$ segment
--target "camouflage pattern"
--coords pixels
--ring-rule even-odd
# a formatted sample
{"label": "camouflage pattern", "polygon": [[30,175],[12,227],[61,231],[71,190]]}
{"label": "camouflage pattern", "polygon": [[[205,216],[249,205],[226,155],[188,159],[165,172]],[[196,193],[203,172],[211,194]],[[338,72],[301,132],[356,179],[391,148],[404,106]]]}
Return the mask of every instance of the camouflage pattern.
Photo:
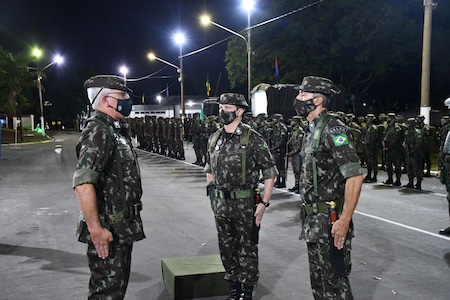
{"label": "camouflage pattern", "polygon": [[[363,139],[366,151],[367,167],[367,174],[363,181],[368,182],[376,182],[377,178],[378,168],[378,161],[377,157],[378,151],[378,143],[379,139],[378,128],[377,126],[373,124],[374,116],[373,114],[368,114],[366,117],[366,123],[367,123],[366,127],[363,131]],[[373,170],[373,176],[371,175]]]}
{"label": "camouflage pattern", "polygon": [[[332,118],[324,126],[317,151],[313,147],[313,138],[316,127],[320,119],[329,113],[325,110],[321,113],[310,123],[309,132],[305,132],[301,153],[303,160],[300,178],[300,195],[303,202],[307,206],[328,201],[334,201],[338,203],[344,198],[346,178],[362,175],[362,171],[357,153],[351,138],[348,134],[348,129],[343,122],[336,118]],[[318,213],[302,214],[302,230],[299,238],[307,241],[310,270],[311,285],[315,299],[353,299],[348,278],[351,268],[350,252],[353,235],[353,225],[351,221],[346,241],[344,251],[345,273],[341,276],[336,274],[331,265],[330,248],[330,225],[328,212],[318,210]],[[314,195],[313,174],[313,152],[316,159],[316,166],[318,195]]]}
{"label": "camouflage pattern", "polygon": [[336,87],[331,80],[326,78],[315,76],[305,76],[300,86],[297,86],[296,89],[301,90],[305,92],[319,93],[327,95],[330,95],[339,94],[340,92],[339,88]]}
{"label": "camouflage pattern", "polygon": [[394,167],[395,169],[396,181],[395,182],[397,186],[401,185],[400,181],[402,170],[401,171],[402,159],[403,157],[401,144],[403,140],[404,134],[402,129],[399,124],[395,123],[395,114],[388,114],[387,128],[383,132],[383,139],[382,143],[385,154],[386,169],[388,177],[386,184],[394,184],[393,177],[394,171]]}
{"label": "camouflage pattern", "polygon": [[245,99],[245,98],[242,94],[234,93],[224,93],[220,95],[220,98],[219,103],[221,104],[225,104],[234,105],[245,108],[248,108],[249,106]]}
{"label": "camouflage pattern", "polygon": [[[205,166],[204,171],[213,175],[215,188],[222,190],[240,190],[253,189],[258,186],[260,171],[264,179],[273,178],[278,175],[273,158],[264,139],[256,132],[252,130],[246,125],[240,123],[233,135],[226,134],[223,128],[214,148],[211,145],[212,137],[209,138],[208,145],[209,158]],[[225,279],[242,282],[251,285],[255,285],[259,279],[258,262],[258,245],[254,243],[251,237],[254,220],[253,216],[255,203],[253,198],[237,199],[223,199],[216,196],[212,205],[214,211],[218,236],[219,247],[222,260],[226,272]],[[250,131],[248,145],[246,149],[246,183],[242,185],[242,149],[240,143],[240,136],[244,131],[243,126],[247,126]]]}
{"label": "camouflage pattern", "polygon": [[[423,177],[422,159],[423,151],[423,137],[421,131],[415,127],[416,123],[414,118],[409,118],[407,121],[408,129],[405,133],[403,145],[406,151],[406,166],[408,177],[409,182],[405,187],[421,189],[421,184]],[[415,186],[413,183],[414,178],[417,178],[417,182]]]}
{"label": "camouflage pattern", "polygon": [[[73,178],[73,187],[87,183],[93,184],[96,190],[99,219],[108,220],[107,216],[124,210],[121,195],[117,163],[116,147],[121,161],[126,202],[129,206],[140,203],[142,192],[140,172],[136,153],[132,147],[126,123],[115,121],[104,113],[97,111],[94,116],[109,125],[105,125],[99,121],[90,121],[82,133],[76,147],[77,163]],[[94,260],[89,260],[89,264],[93,272],[91,276],[90,293],[97,295],[101,293],[105,297],[92,296],[92,299],[121,299],[111,295],[125,294],[128,279],[129,265],[128,258],[121,255],[120,250],[118,250],[117,256],[113,255],[100,262],[92,243],[88,243],[88,258]],[[111,224],[104,220],[104,225],[112,234],[115,240],[110,243],[110,248],[117,249],[131,248],[132,243],[145,238],[142,221],[139,213],[128,219],[124,218]],[[122,291],[110,290],[110,283],[105,281],[114,280],[114,287]],[[122,272],[117,272],[117,268],[121,265],[123,266]],[[112,134],[108,126],[114,129],[114,137]]]}
{"label": "camouflage pattern", "polygon": [[[124,299],[125,294],[129,280],[131,265],[131,257],[133,244],[124,244],[126,245],[115,244],[110,246],[108,259],[98,258],[96,250],[93,244],[88,244],[88,248],[87,253],[91,274],[96,274],[95,276],[91,276],[89,284],[89,292],[88,299],[98,299],[107,300]],[[104,293],[107,289],[108,293]]]}
{"label": "camouflage pattern", "polygon": [[292,129],[293,131],[288,142],[289,148],[289,153],[287,153],[287,157],[292,157],[291,162],[295,179],[296,188],[292,188],[294,192],[298,193],[298,186],[300,178],[300,174],[301,156],[300,154],[303,137],[305,133],[301,125],[302,119],[298,116],[294,116],[292,122],[293,122]]}
{"label": "camouflage pattern", "polygon": [[[351,271],[352,264],[351,263],[351,239],[346,238],[343,250],[344,256],[344,263],[345,269],[344,276],[335,276],[332,270],[330,252],[330,243],[307,243],[308,247],[308,256],[310,268],[310,277],[312,292],[315,299],[343,299],[350,300],[354,299],[348,277]],[[327,283],[323,284],[323,278],[327,278]]]}
{"label": "camouflage pattern", "polygon": [[282,188],[286,186],[285,182],[287,174],[285,159],[286,153],[286,148],[288,140],[288,132],[287,128],[285,124],[281,122],[282,116],[281,114],[274,114],[273,117],[272,133],[270,141],[270,148],[272,153],[275,158],[277,168],[279,172],[279,175],[276,180],[275,187]]}
{"label": "camouflage pattern", "polygon": [[431,174],[431,151],[437,140],[437,129],[433,126],[424,123],[425,116],[419,115],[417,118],[417,128],[421,131],[423,139],[423,158],[422,165],[423,163],[422,169],[426,170],[426,175],[428,178]]}
{"label": "camouflage pattern", "polygon": [[88,88],[97,87],[106,88],[124,91],[130,94],[134,91],[127,87],[123,77],[112,75],[97,75],[90,78],[85,81],[84,86],[87,90]]}
{"label": "camouflage pattern", "polygon": [[194,118],[191,123],[189,136],[190,135],[191,137],[194,151],[196,156],[196,160],[193,164],[200,165],[204,165],[204,163],[205,153],[203,152],[205,148],[202,144],[203,140],[201,136],[203,131],[204,131],[202,127],[202,122],[198,113],[194,113]]}

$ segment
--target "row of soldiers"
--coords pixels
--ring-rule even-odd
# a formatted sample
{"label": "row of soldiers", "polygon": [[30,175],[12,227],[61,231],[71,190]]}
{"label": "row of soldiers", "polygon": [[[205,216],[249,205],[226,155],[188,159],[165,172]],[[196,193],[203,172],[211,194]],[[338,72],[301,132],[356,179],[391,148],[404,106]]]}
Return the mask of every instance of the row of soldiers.
{"label": "row of soldiers", "polygon": [[[387,170],[388,179],[383,183],[391,185],[400,186],[402,173],[406,171],[408,178],[408,182],[404,187],[420,189],[423,176],[430,176],[431,162],[431,150],[437,141],[443,142],[441,137],[445,138],[450,127],[450,117],[444,116],[441,120],[442,126],[439,133],[435,127],[425,124],[423,115],[403,120],[402,116],[391,113],[377,115],[369,114],[357,118],[352,114],[346,114],[342,112],[335,113],[348,127],[362,166],[367,167],[367,174],[364,179],[365,182],[377,182],[378,169]],[[131,135],[139,141],[139,148],[178,159],[185,160],[184,154],[183,141],[192,142],[196,158],[194,164],[204,166],[206,159],[208,137],[220,127],[217,116],[207,116],[203,117],[195,113],[192,119],[186,119],[184,126],[180,118],[168,118],[149,116],[130,120]],[[300,154],[300,146],[304,133],[308,128],[308,121],[302,117],[296,116],[284,123],[282,114],[275,114],[269,117],[262,113],[255,117],[248,111],[244,116],[243,121],[264,137],[275,159],[279,174],[275,183],[276,188],[286,188],[287,167],[287,159],[291,157],[291,164],[295,178],[295,185],[288,190],[297,192],[301,159]]]}

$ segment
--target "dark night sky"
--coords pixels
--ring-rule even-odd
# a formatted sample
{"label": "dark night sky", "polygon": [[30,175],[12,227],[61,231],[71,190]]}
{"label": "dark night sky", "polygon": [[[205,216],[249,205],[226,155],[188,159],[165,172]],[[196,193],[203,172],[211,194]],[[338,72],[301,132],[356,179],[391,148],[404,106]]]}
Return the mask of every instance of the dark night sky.
{"label": "dark night sky", "polygon": [[[28,51],[36,45],[42,48],[46,55],[42,60],[41,65],[51,62],[53,53],[61,53],[65,58],[64,71],[68,72],[76,66],[91,67],[98,74],[119,74],[119,67],[124,63],[129,69],[128,78],[139,78],[166,67],[157,76],[174,76],[168,79],[147,79],[139,83],[130,84],[137,94],[155,94],[167,85],[173,84],[173,94],[179,94],[176,70],[159,62],[147,60],[147,53],[152,51],[159,57],[178,65],[179,46],[175,44],[172,38],[173,34],[179,30],[185,33],[187,40],[183,48],[183,54],[199,49],[228,37],[230,34],[212,25],[205,29],[200,23],[199,16],[206,11],[214,21],[236,31],[244,29],[247,23],[247,13],[242,9],[240,0],[156,0],[145,1],[131,0],[127,1],[85,0],[78,1],[66,0],[0,0],[0,44],[6,50],[15,54]],[[186,81],[202,86],[194,88],[186,86],[186,93],[204,89],[204,84],[208,73],[214,91],[221,72],[220,89],[228,89],[224,60],[227,42],[210,49],[183,59]],[[55,65],[45,72],[54,72]]]}

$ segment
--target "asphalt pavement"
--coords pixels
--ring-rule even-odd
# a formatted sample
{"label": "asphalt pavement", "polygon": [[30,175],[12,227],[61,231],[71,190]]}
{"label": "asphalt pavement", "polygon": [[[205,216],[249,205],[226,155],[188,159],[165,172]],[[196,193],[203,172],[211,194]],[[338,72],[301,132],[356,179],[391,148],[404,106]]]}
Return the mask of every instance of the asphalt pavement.
{"label": "asphalt pavement", "polygon": [[[0,300],[13,299],[86,299],[89,274],[85,253],[86,245],[76,242],[75,231],[79,208],[72,187],[72,176],[75,166],[74,147],[79,134],[75,132],[51,133],[55,140],[49,143],[9,145],[2,145],[2,159],[0,163]],[[350,279],[356,299],[450,299],[450,268],[444,258],[450,256],[450,238],[437,234],[439,228],[450,225],[445,187],[435,178],[424,178],[421,192],[385,186],[379,183],[387,178],[382,170],[376,183],[364,184],[362,193],[354,218],[356,236],[353,242],[353,268]],[[172,298],[162,283],[161,259],[167,258],[217,254],[218,248],[213,216],[205,190],[206,179],[201,167],[191,164],[195,159],[191,143],[186,145],[186,161],[179,161],[138,149],[144,192],[142,217],[147,238],[134,245],[131,276],[126,298],[132,300],[164,300]],[[260,233],[260,281],[255,290],[254,299],[282,300],[313,299],[310,288],[306,246],[298,237],[300,230],[299,208],[300,202],[299,196],[284,189],[275,189],[269,207],[264,216]],[[288,173],[288,188],[294,185],[292,173]],[[201,298],[207,300],[225,299],[222,297]],[[402,175],[403,184],[408,180]]]}

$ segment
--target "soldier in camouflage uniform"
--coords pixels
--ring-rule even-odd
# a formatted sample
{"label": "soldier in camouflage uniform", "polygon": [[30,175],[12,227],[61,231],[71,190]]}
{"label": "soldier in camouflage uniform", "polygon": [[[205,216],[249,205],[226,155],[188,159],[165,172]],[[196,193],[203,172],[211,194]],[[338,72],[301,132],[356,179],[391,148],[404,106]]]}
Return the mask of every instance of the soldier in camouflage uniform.
{"label": "soldier in camouflage uniform", "polygon": [[[447,193],[448,209],[449,217],[450,219],[450,129],[450,118],[447,116],[442,116],[441,121],[442,127],[440,131],[440,138],[439,159],[438,163],[440,172],[439,177],[442,184],[445,184]],[[439,234],[450,236],[450,226],[446,228],[439,230]],[[444,105],[446,105],[450,110],[450,97],[444,101]]]}
{"label": "soldier in camouflage uniform", "polygon": [[362,139],[362,135],[361,126],[357,124],[357,123],[353,121],[355,116],[351,113],[345,115],[345,123],[349,129],[349,133],[352,137],[353,142],[359,158],[360,158],[360,162],[361,166],[363,166],[365,161],[365,153],[364,144]]}
{"label": "soldier in camouflage uniform", "polygon": [[[214,212],[218,236],[219,247],[222,261],[226,272],[225,279],[229,281],[230,287],[230,294],[228,299],[233,300],[242,299],[247,300],[252,298],[252,292],[259,279],[258,262],[258,248],[256,236],[265,210],[269,205],[275,178],[278,174],[273,158],[264,139],[255,131],[241,122],[242,116],[248,105],[242,94],[226,93],[220,96],[220,106],[219,119],[225,126],[210,137],[208,143],[208,158],[205,170],[211,204]],[[264,193],[262,201],[255,206],[255,190],[258,186],[260,172],[262,172],[264,181]]]}
{"label": "soldier in camouflage uniform", "polygon": [[433,126],[424,123],[425,118],[422,114],[417,117],[417,126],[419,130],[421,130],[422,135],[423,139],[423,159],[422,163],[423,163],[422,169],[425,170],[425,164],[426,166],[426,172],[423,177],[431,177],[431,151],[433,146],[434,146],[437,139],[436,128]]}
{"label": "soldier in camouflage uniform", "polygon": [[383,141],[384,132],[387,127],[387,115],[384,113],[380,113],[378,116],[379,124],[377,125],[378,129],[378,151],[376,152],[380,153],[381,157],[381,165],[380,170],[385,170],[386,160],[386,154],[384,150],[382,145]]}
{"label": "soldier in camouflage uniform", "polygon": [[[367,114],[366,119],[366,124],[367,122],[366,128],[363,132],[363,138],[366,151],[367,167],[367,174],[365,178],[364,177],[364,182],[377,182],[378,164],[378,160],[377,156],[378,152],[378,127],[375,125],[373,123],[375,116],[372,114]],[[373,171],[373,176],[371,175]]]}
{"label": "soldier in camouflage uniform", "polygon": [[272,117],[273,130],[270,141],[271,149],[272,153],[275,158],[276,164],[279,174],[275,183],[275,188],[286,188],[286,179],[287,173],[285,160],[286,152],[286,147],[288,139],[288,131],[286,125],[282,122],[282,118],[283,118],[281,114],[274,114]]}
{"label": "soldier in camouflage uniform", "polygon": [[180,160],[185,160],[184,141],[184,127],[181,118],[177,118],[175,122],[175,146],[176,158]]}
{"label": "soldier in camouflage uniform", "polygon": [[[416,122],[415,118],[408,118],[406,124],[407,122],[408,129],[405,133],[404,137],[403,146],[406,151],[406,166],[408,177],[409,183],[404,187],[410,188],[414,188],[421,191],[421,184],[423,177],[422,159],[423,149],[423,139],[422,134],[420,130],[416,128]],[[415,186],[414,184],[414,178],[418,179]]]}
{"label": "soldier in camouflage uniform", "polygon": [[300,152],[303,138],[304,134],[304,131],[302,127],[302,117],[298,116],[292,116],[292,132],[289,142],[288,140],[289,148],[289,152],[287,153],[287,157],[292,157],[291,162],[294,175],[295,179],[295,184],[293,187],[288,189],[291,192],[299,193],[300,168],[301,163],[301,159]]}
{"label": "soldier in camouflage uniform", "polygon": [[[386,166],[386,170],[389,178],[385,181],[383,183],[392,185],[397,186],[401,186],[401,177],[402,149],[401,144],[403,140],[403,132],[401,127],[396,122],[396,115],[393,113],[388,113],[387,118],[387,126],[383,133],[383,151],[385,151]],[[394,169],[395,167],[395,172],[396,178],[395,183],[393,179]]]}
{"label": "soldier in camouflage uniform", "polygon": [[295,109],[298,115],[306,116],[310,130],[305,133],[301,153],[303,159],[300,180],[300,195],[303,202],[301,213],[302,223],[302,230],[300,238],[307,241],[311,286],[315,299],[353,299],[352,293],[348,276],[351,270],[351,243],[353,236],[353,228],[352,217],[360,195],[363,180],[362,171],[355,148],[348,133],[348,129],[340,119],[328,113],[326,108],[329,104],[331,96],[340,92],[338,88],[328,79],[314,76],[306,76],[299,87],[300,91],[295,102]]}
{"label": "soldier in camouflage uniform", "polygon": [[123,299],[126,291],[130,273],[132,248],[134,242],[145,238],[140,212],[142,208],[141,198],[142,192],[140,172],[136,154],[131,144],[124,118],[131,113],[132,102],[129,95],[131,91],[125,84],[122,77],[101,75],[92,77],[85,82],[85,87],[95,113],[82,133],[76,147],[77,163],[76,170],[73,177],[73,185],[85,221],[79,221],[79,240],[88,243],[87,253],[91,275],[89,286],[89,299]]}

